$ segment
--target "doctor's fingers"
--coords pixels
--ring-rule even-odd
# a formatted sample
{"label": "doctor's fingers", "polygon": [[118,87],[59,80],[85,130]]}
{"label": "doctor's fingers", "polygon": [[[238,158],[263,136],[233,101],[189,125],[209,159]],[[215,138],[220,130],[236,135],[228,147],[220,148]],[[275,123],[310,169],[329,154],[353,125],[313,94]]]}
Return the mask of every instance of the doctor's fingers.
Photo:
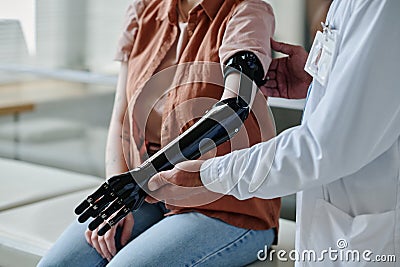
{"label": "doctor's fingers", "polygon": [[151,204],[154,204],[159,202],[157,199],[151,196],[146,196],[145,201]]}
{"label": "doctor's fingers", "polygon": [[266,76],[266,81],[275,80],[277,75],[276,70],[273,70],[269,69]]}
{"label": "doctor's fingers", "polygon": [[199,187],[185,187],[169,184],[152,193],[153,198],[163,201],[169,205],[183,207],[195,207],[204,205],[208,204],[217,200],[224,195],[216,193],[210,191],[203,186]]}
{"label": "doctor's fingers", "polygon": [[264,96],[269,97],[279,97],[281,96],[279,91],[276,87],[270,88],[272,87],[263,86],[259,88],[261,89],[260,90]]}
{"label": "doctor's fingers", "polygon": [[275,88],[277,87],[277,83],[276,78],[277,80],[277,75],[276,71],[271,71],[270,69],[267,73],[266,78],[264,81],[264,84],[262,86],[268,87],[271,88]]}
{"label": "doctor's fingers", "polygon": [[272,71],[276,71],[277,68],[279,63],[279,58],[273,58],[271,62],[269,67],[268,72]]}
{"label": "doctor's fingers", "polygon": [[263,86],[264,87],[273,89],[277,89],[278,85],[278,84],[277,80],[270,80],[266,82]]}
{"label": "doctor's fingers", "polygon": [[173,179],[173,175],[172,171],[163,171],[156,174],[150,179],[148,183],[148,187],[150,191],[155,191],[166,185],[171,184],[169,183],[174,183]]}
{"label": "doctor's fingers", "polygon": [[304,48],[298,45],[287,44],[287,43],[275,41],[276,40],[271,39],[271,48],[276,51],[279,52],[286,54],[290,56],[294,55],[300,52],[300,54],[303,49],[304,51]]}
{"label": "doctor's fingers", "polygon": [[177,164],[172,170],[166,171],[161,172],[155,175],[150,179],[148,183],[148,187],[150,191],[154,191],[164,186],[172,184],[184,187],[199,187],[203,185],[200,178],[200,170],[201,166],[204,161],[202,160],[191,160],[193,161],[188,161]]}

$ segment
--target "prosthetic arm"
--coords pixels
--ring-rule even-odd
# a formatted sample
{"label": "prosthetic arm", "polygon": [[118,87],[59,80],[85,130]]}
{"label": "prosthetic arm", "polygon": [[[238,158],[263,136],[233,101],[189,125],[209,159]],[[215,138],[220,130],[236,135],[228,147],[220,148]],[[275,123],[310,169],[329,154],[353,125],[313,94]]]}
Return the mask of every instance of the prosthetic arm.
{"label": "prosthetic arm", "polygon": [[250,103],[252,95],[253,82],[260,86],[264,75],[264,72],[260,61],[253,53],[244,51],[236,54],[227,61],[224,70],[225,81],[229,74],[235,72],[240,74],[240,83],[237,96],[217,102],[205,115],[186,131],[135,169],[110,178],[97,189],[94,193],[90,195],[75,209],[79,222],[84,222],[91,217],[95,218],[89,225],[89,230],[94,230],[103,222],[108,221],[98,232],[100,236],[105,234],[108,230],[131,211],[139,208],[145,199],[148,180],[157,173],[163,171],[171,169],[179,162],[196,159],[217,146],[231,139],[239,130],[248,116],[250,109]]}

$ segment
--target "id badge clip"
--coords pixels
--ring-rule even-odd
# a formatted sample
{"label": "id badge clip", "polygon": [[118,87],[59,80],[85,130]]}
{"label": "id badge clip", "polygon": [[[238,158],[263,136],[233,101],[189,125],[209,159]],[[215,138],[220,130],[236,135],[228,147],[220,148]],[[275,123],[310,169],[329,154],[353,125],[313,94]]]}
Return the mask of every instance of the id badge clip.
{"label": "id badge clip", "polygon": [[332,29],[332,27],[328,24],[321,23],[323,27],[323,32],[318,31],[315,38],[306,63],[305,67],[305,71],[306,71],[323,86],[326,86],[333,64],[336,51],[337,34],[337,30]]}

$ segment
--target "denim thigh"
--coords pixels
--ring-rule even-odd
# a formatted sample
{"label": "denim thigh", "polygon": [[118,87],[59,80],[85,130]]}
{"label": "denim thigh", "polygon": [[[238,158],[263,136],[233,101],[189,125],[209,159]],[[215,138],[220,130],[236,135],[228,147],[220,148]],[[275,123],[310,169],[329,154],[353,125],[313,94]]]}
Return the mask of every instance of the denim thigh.
{"label": "denim thigh", "polygon": [[111,261],[108,266],[113,266],[117,267],[124,266],[231,266],[243,266],[257,260],[257,252],[265,247],[271,245],[275,237],[274,229],[258,231],[240,228],[227,224],[220,220],[212,218],[196,212],[180,214],[167,217],[154,225],[141,234],[124,247]]}
{"label": "denim thigh", "polygon": [[151,205],[146,203],[139,210],[134,213],[135,223],[130,242],[124,248],[120,248],[120,232],[117,230],[116,241],[117,245],[120,249],[118,253],[109,263],[98,254],[96,250],[87,243],[84,234],[88,223],[82,224],[75,222],[70,225],[40,262],[38,267],[49,266],[160,266],[242,266],[257,260],[257,251],[264,249],[265,245],[270,246],[275,237],[274,230],[250,230],[236,227],[196,212],[175,215],[164,218],[165,209],[160,205]]}
{"label": "denim thigh", "polygon": [[[87,243],[84,234],[90,221],[81,224],[76,221],[71,224],[63,233],[52,247],[41,260],[38,265],[40,267],[49,266],[53,267],[58,266],[63,267],[100,266],[104,266],[108,263],[107,260],[102,258],[92,246]],[[131,239],[133,239],[139,235],[144,231],[156,223],[164,218],[165,210],[161,206],[162,204],[153,204],[144,203],[141,208],[133,213],[135,221]],[[117,248],[121,248],[120,241],[121,231],[117,230],[116,239]]]}

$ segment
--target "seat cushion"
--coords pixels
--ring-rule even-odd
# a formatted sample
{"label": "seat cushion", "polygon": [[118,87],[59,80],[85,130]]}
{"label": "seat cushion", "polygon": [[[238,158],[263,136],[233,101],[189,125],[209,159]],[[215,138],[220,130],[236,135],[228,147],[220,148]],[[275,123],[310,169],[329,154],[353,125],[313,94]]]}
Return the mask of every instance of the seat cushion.
{"label": "seat cushion", "polygon": [[20,161],[5,159],[0,159],[0,210],[2,211],[54,197],[82,190],[96,186],[102,181],[94,176],[85,175],[67,171],[36,165]]}
{"label": "seat cushion", "polygon": [[55,241],[62,232],[76,217],[73,212],[76,205],[97,188],[93,188],[69,194],[6,211],[0,212],[0,266],[8,267],[27,266],[35,266],[40,259]]}
{"label": "seat cushion", "polygon": [[[76,218],[73,212],[74,207],[89,194],[96,189],[95,188],[86,190],[39,202],[18,208],[6,211],[0,213],[0,266],[12,267],[17,266],[35,266],[40,259],[66,227]],[[295,226],[295,222],[282,219],[280,221],[279,244],[273,248],[277,251],[282,249],[288,252],[294,248]],[[275,256],[273,261],[258,261],[248,266],[293,266],[293,262],[279,262]]]}
{"label": "seat cushion", "polygon": [[[21,266],[35,266],[40,259],[51,246],[62,232],[76,217],[73,213],[74,207],[89,194],[96,189],[95,188],[78,192],[63,196],[3,212],[0,213],[0,266],[12,267]],[[279,245],[273,247],[276,251],[283,250],[287,252],[294,249],[295,227],[295,223],[291,221],[280,219]],[[258,261],[248,266],[254,267],[261,266],[285,267],[294,266],[293,262],[284,262],[278,261],[275,254],[274,261]]]}
{"label": "seat cushion", "polygon": [[15,140],[17,138],[22,142],[46,142],[71,138],[75,138],[83,136],[84,132],[84,127],[79,123],[71,121],[56,119],[52,119],[40,118],[42,119],[28,120],[24,121],[17,124],[13,122],[14,123],[8,123],[2,126],[0,130],[0,139],[5,139],[11,141]]}
{"label": "seat cushion", "polygon": [[80,137],[63,139],[37,143],[31,142],[20,142],[16,144],[8,140],[0,139],[0,157],[14,158],[16,157],[24,161],[51,167],[59,168],[92,175],[103,176],[105,167],[104,158],[107,135],[107,129],[99,127],[88,127],[84,135]]}

